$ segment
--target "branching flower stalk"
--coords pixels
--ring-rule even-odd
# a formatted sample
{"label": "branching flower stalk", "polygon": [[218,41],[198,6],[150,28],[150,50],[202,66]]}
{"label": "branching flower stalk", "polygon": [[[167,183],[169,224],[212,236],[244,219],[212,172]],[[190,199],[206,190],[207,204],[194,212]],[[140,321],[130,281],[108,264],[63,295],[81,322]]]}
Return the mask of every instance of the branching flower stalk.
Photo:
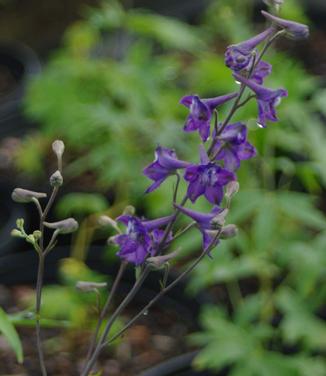
{"label": "branching flower stalk", "polygon": [[[50,184],[52,187],[52,192],[44,210],[39,200],[46,197],[47,193],[38,192],[17,188],[12,192],[12,199],[17,202],[22,203],[34,203],[37,209],[39,216],[39,229],[28,235],[25,231],[23,219],[17,219],[17,229],[12,230],[12,235],[23,238],[28,242],[32,244],[38,256],[38,266],[36,286],[35,317],[36,339],[40,368],[42,376],[46,376],[47,372],[44,357],[41,335],[41,314],[42,290],[44,281],[45,263],[46,257],[55,246],[57,238],[60,234],[68,234],[78,230],[78,223],[72,218],[68,218],[59,222],[51,223],[46,222],[50,210],[54,203],[60,187],[63,183],[62,172],[62,157],[64,150],[64,145],[62,141],[57,140],[52,144],[52,148],[57,158],[58,170],[53,173],[50,178]],[[53,231],[50,240],[46,246],[44,241],[45,229],[47,227]]]}
{"label": "branching flower stalk", "polygon": [[[264,80],[272,72],[272,65],[262,60],[272,43],[282,36],[290,36],[293,40],[308,36],[308,26],[279,18],[266,12],[261,12],[270,24],[266,30],[249,40],[228,47],[225,56],[226,65],[231,69],[233,76],[240,87],[238,92],[213,98],[203,99],[196,95],[184,96],[179,102],[190,110],[184,128],[185,132],[198,131],[202,142],[199,149],[199,165],[178,158],[175,151],[166,147],[158,146],[155,153],[155,160],[144,169],[144,174],[153,181],[146,193],[156,190],[170,176],[177,176],[176,186],[171,200],[173,212],[170,216],[153,220],[144,220],[133,215],[123,215],[117,218],[117,222],[126,226],[126,232],[112,237],[110,240],[119,247],[118,256],[123,260],[142,269],[131,290],[108,319],[104,330],[86,364],[81,376],[86,376],[90,374],[100,353],[105,347],[121,335],[158,300],[193,270],[204,257],[209,256],[221,240],[236,236],[236,226],[225,224],[232,197],[239,189],[236,174],[242,160],[250,159],[256,155],[256,150],[247,140],[247,127],[243,122],[230,123],[237,110],[253,99],[257,99],[258,111],[257,125],[262,128],[266,127],[268,121],[277,122],[275,107],[279,104],[281,98],[287,96],[287,91],[283,89],[274,90],[264,87]],[[168,252],[175,239],[179,238],[194,227],[198,227],[203,239],[203,249],[200,254],[181,275],[169,284],[163,283],[160,292],[144,307],[113,337],[108,338],[112,324],[130,302],[141,287],[150,271],[163,268],[169,260],[177,256],[178,252]],[[190,202],[194,204],[201,195],[212,205],[211,213],[201,213],[185,207]],[[230,110],[223,122],[219,123],[217,108],[227,102],[234,101]],[[180,170],[184,170],[183,179],[188,186],[186,194],[177,205],[178,189],[181,183]],[[192,221],[174,232],[174,227],[181,213]],[[108,312],[107,305],[101,316],[101,323]],[[247,89],[253,92],[244,99],[242,98]],[[275,10],[279,9],[282,2],[278,0],[275,4]],[[226,200],[226,208],[219,206]],[[261,52],[257,48],[262,44]]]}

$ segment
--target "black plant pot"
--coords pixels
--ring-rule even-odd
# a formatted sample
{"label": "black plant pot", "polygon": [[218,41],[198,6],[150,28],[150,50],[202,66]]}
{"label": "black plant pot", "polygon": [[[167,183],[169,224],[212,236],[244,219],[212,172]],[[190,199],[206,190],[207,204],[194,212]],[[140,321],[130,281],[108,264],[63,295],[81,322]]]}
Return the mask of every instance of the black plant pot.
{"label": "black plant pot", "polygon": [[156,366],[140,374],[139,376],[215,376],[222,376],[227,375],[227,371],[218,373],[212,373],[206,370],[204,371],[196,371],[192,369],[191,364],[193,360],[198,353],[198,351],[195,351],[178,356],[167,361],[163,362]]}
{"label": "black plant pot", "polygon": [[17,218],[26,218],[26,212],[24,206],[14,203],[11,199],[11,195],[12,189],[5,185],[0,183],[0,264],[3,256],[9,254],[16,251],[20,247],[23,245],[21,239],[13,238],[10,231],[16,227],[16,222]]}
{"label": "black plant pot", "polygon": [[41,69],[40,63],[37,57],[31,49],[19,43],[0,43],[0,139],[7,136],[18,136],[24,134],[31,124],[23,117],[22,101],[26,88],[27,83],[31,77],[39,73]]}

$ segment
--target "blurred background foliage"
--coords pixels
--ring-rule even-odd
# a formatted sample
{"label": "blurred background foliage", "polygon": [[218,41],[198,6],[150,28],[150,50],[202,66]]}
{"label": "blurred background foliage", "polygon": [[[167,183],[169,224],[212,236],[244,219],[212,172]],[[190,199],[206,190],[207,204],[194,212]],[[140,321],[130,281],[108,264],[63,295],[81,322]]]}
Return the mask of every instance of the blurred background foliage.
{"label": "blurred background foliage", "polygon": [[[78,192],[63,198],[57,209],[61,213],[78,213],[81,217],[104,210],[107,196],[112,210],[130,202],[149,217],[170,213],[171,208],[165,203],[170,201],[173,187],[173,178],[150,196],[144,198],[143,191],[149,183],[141,173],[143,167],[153,159],[153,150],[158,143],[175,148],[182,159],[197,160],[197,135],[184,135],[181,130],[187,111],[177,103],[182,95],[195,92],[204,97],[219,95],[234,90],[236,86],[229,71],[224,65],[223,53],[227,44],[239,42],[264,28],[261,21],[253,24],[254,2],[239,0],[212,1],[199,26],[191,26],[180,21],[139,10],[125,10],[118,1],[103,1],[97,9],[88,9],[83,20],[74,24],[67,30],[61,47],[51,58],[42,75],[30,85],[25,105],[26,113],[40,124],[37,133],[26,137],[16,159],[17,168],[41,180],[46,150],[54,138],[61,138],[66,142],[68,154],[65,175],[73,190],[92,191],[96,188],[100,194],[91,198]],[[204,260],[192,276],[188,287],[191,293],[209,289],[225,292],[224,300],[217,295],[218,305],[203,308],[202,317],[203,331],[191,336],[191,342],[204,347],[194,366],[218,370],[231,365],[231,376],[310,375],[323,376],[326,372],[326,366],[322,357],[326,342],[325,313],[326,219],[322,210],[325,206],[322,196],[326,183],[326,151],[325,104],[326,92],[317,78],[307,72],[306,67],[296,57],[296,50],[288,49],[288,41],[279,43],[278,50],[269,51],[267,60],[273,63],[273,72],[266,85],[273,88],[282,86],[288,89],[289,95],[278,109],[280,121],[263,130],[258,129],[255,120],[257,110],[254,102],[239,112],[235,119],[248,120],[250,141],[258,148],[259,155],[255,160],[243,163],[238,175],[241,190],[232,203],[230,222],[239,225],[239,234],[234,240],[222,242],[211,259]],[[286,0],[281,15],[303,22],[309,22],[300,3],[294,0]],[[201,237],[193,230],[181,242],[185,256],[199,249]],[[205,204],[199,201],[196,208],[206,210]],[[227,106],[219,112],[222,118],[227,110]]]}

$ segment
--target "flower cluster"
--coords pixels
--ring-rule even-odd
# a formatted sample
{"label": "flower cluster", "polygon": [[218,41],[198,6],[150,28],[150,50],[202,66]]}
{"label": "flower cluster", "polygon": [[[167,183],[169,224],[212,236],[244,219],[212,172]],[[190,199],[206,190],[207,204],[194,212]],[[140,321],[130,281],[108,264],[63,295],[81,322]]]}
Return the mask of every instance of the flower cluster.
{"label": "flower cluster", "polygon": [[[225,55],[225,64],[229,68],[235,80],[240,86],[239,92],[203,99],[196,95],[185,95],[180,101],[189,111],[183,128],[185,132],[199,132],[200,144],[197,162],[180,160],[175,151],[166,147],[158,146],[155,153],[155,160],[144,169],[144,175],[153,181],[145,193],[155,191],[169,176],[177,176],[177,183],[173,201],[174,212],[171,216],[149,221],[130,215],[122,215],[116,220],[126,225],[126,232],[113,237],[113,242],[119,246],[118,256],[136,265],[142,265],[147,258],[160,257],[169,244],[173,241],[175,235],[171,231],[179,213],[187,216],[202,234],[204,248],[209,255],[220,239],[236,235],[235,225],[224,226],[228,209],[221,206],[225,197],[228,206],[232,189],[238,186],[236,173],[242,161],[252,158],[256,155],[256,149],[248,140],[248,130],[244,122],[231,123],[232,118],[237,109],[253,98],[257,101],[258,109],[257,124],[264,129],[268,122],[277,122],[276,107],[288,93],[284,88],[272,89],[264,86],[264,79],[272,73],[272,65],[262,60],[265,53],[271,43],[278,37],[283,35],[298,39],[307,37],[309,31],[306,25],[283,19],[262,10],[263,15],[270,24],[265,30],[250,39],[227,47]],[[210,213],[202,213],[185,207],[186,202],[195,203],[201,196],[212,205]],[[218,124],[218,107],[231,102],[229,114],[224,122]],[[182,177],[187,187],[187,192],[181,203],[176,204],[177,190]],[[277,8],[282,4],[281,0],[266,3]],[[241,98],[248,92],[247,99]],[[213,117],[215,121],[212,127]]]}

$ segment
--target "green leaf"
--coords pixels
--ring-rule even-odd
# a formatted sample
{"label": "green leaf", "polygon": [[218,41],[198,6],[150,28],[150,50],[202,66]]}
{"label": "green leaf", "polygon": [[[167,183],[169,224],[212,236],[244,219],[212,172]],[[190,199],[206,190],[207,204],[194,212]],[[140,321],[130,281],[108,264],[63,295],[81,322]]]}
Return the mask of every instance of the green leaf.
{"label": "green leaf", "polygon": [[314,205],[314,198],[310,195],[302,193],[292,192],[282,192],[278,194],[277,198],[279,202],[279,207],[287,217],[292,218],[294,221],[299,222],[313,228],[322,230],[326,228],[326,219],[322,212],[317,209]]}
{"label": "green leaf", "polygon": [[14,351],[18,362],[21,363],[23,362],[23,351],[21,342],[15,328],[2,308],[0,306],[0,332],[3,334]]}

